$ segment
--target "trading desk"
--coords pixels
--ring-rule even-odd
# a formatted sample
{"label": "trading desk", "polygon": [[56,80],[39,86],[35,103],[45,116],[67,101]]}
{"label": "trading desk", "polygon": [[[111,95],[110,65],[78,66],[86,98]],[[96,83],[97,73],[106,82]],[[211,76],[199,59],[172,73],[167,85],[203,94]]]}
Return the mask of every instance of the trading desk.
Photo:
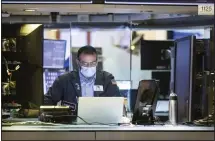
{"label": "trading desk", "polygon": [[70,125],[55,124],[51,125],[24,125],[2,126],[2,140],[214,140],[214,127],[201,127],[181,125],[174,126],[170,125],[153,125],[149,126],[137,125],[124,125],[120,126],[98,125]]}

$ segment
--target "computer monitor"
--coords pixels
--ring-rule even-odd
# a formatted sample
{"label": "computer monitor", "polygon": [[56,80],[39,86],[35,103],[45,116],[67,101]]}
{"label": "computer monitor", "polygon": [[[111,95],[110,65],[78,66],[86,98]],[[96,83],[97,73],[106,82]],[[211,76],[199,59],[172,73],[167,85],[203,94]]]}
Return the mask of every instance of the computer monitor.
{"label": "computer monitor", "polygon": [[168,116],[169,108],[169,101],[167,100],[158,100],[157,103],[155,112],[155,116]]}
{"label": "computer monitor", "polygon": [[171,47],[175,46],[173,41],[157,41],[149,40],[142,40],[141,43],[141,70],[170,70],[171,66],[171,62],[170,58]]}
{"label": "computer monitor", "polygon": [[126,110],[130,112],[131,112],[131,106],[130,101],[131,103],[130,99],[131,91],[131,81],[129,80],[116,80],[117,86],[119,87],[120,95],[125,98],[127,98],[126,105]]}
{"label": "computer monitor", "polygon": [[129,94],[131,87],[131,81],[129,80],[116,80],[117,86],[119,87],[120,93],[123,97],[127,97]]}
{"label": "computer monitor", "polygon": [[178,96],[178,118],[179,122],[188,122],[192,121],[193,105],[193,101],[194,79],[195,56],[195,46],[194,44],[195,40],[195,36],[189,36],[176,40],[175,43],[175,50],[174,77],[174,91]]}
{"label": "computer monitor", "polygon": [[57,77],[65,73],[65,70],[61,70],[55,69],[56,70],[45,69],[43,73],[43,90],[44,94],[46,94],[49,88],[50,88]]}
{"label": "computer monitor", "polygon": [[60,69],[64,68],[65,55],[66,49],[66,40],[49,40],[45,39],[43,45],[43,68],[49,68]]}
{"label": "computer monitor", "polygon": [[172,4],[176,5],[184,3],[187,4],[203,3],[212,3],[215,1],[211,0],[201,0],[203,1],[199,0],[105,0],[105,3],[108,4],[150,4],[154,5],[152,4],[156,5],[161,4],[165,5],[170,4],[168,5]]}

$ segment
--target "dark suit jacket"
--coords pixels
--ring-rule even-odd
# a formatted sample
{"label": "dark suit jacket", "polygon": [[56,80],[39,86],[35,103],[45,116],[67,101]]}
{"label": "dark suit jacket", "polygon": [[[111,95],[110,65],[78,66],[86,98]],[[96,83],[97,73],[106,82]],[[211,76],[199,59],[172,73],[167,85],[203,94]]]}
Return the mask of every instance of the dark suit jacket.
{"label": "dark suit jacket", "polygon": [[[55,105],[58,103],[57,102],[61,101],[62,105],[66,105],[70,106],[75,112],[77,109],[77,103],[78,97],[81,97],[81,86],[80,82],[79,73],[78,71],[71,71],[73,72],[69,72],[58,77],[54,82],[52,86],[44,97],[44,104],[47,105]],[[103,71],[97,71],[96,74],[96,78],[94,86],[95,85],[102,85],[103,87],[103,91],[94,91],[94,96],[97,97],[116,97],[121,96],[119,90],[118,86],[117,86],[115,81],[113,75],[107,72]]]}

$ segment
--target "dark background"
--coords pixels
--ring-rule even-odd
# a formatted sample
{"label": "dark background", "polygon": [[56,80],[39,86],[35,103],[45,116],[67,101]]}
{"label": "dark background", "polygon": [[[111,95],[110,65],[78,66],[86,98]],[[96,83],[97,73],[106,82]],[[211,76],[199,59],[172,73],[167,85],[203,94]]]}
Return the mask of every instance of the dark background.
{"label": "dark background", "polygon": [[[23,24],[2,24],[2,38],[16,38],[17,44],[17,52],[1,52],[2,56],[4,56],[5,57],[7,61],[16,61],[21,62],[20,69],[17,71],[13,73],[13,76],[12,81],[16,81],[16,95],[14,95],[2,96],[2,102],[11,102],[12,100],[20,104],[24,107],[29,107],[28,102],[34,103],[35,104],[39,106],[43,103],[43,74],[43,68],[42,70],[43,62],[43,27],[42,25],[26,36],[20,35],[20,31]],[[4,64],[2,62],[2,72],[1,76],[2,80],[0,81],[4,82],[7,80],[6,69]],[[8,67],[13,70],[16,65],[15,65],[12,64]]]}

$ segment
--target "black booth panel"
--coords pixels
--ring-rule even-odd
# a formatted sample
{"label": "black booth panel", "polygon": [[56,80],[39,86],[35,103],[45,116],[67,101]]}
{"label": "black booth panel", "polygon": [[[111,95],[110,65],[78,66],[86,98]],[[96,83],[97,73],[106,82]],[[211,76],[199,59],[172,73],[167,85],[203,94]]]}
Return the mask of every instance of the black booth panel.
{"label": "black booth panel", "polygon": [[[17,44],[17,48],[16,52],[1,52],[8,62],[11,61],[16,61],[20,62],[20,66],[19,70],[14,72],[13,74],[12,81],[16,81],[16,93],[15,95],[3,96],[2,98],[3,102],[9,102],[14,101],[23,105],[24,108],[28,107],[28,102],[31,102],[37,105],[41,105],[43,100],[43,82],[42,84],[43,72],[42,68],[43,62],[43,58],[42,54],[43,48],[43,27],[44,26],[40,25],[31,32],[27,34],[21,34],[21,30],[25,24],[3,24],[2,37],[7,38],[16,38]],[[6,73],[2,73],[1,75],[5,79],[1,81],[6,81],[7,77]],[[14,69],[16,65],[12,64],[11,66],[10,64],[10,69]],[[2,70],[4,72],[6,72],[5,66]],[[3,62],[1,66],[4,66]]]}

